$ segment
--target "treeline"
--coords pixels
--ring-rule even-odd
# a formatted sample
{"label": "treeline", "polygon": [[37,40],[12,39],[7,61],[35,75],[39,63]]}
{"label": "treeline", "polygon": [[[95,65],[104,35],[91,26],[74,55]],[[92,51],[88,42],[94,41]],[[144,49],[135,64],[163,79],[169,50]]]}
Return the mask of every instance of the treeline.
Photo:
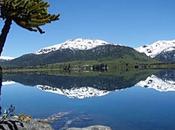
{"label": "treeline", "polygon": [[88,70],[89,71],[107,71],[108,70],[108,66],[109,65],[105,64],[101,63],[103,64],[88,65],[84,65],[80,66],[81,65],[75,66],[71,66],[71,64],[66,65],[64,64],[62,68],[64,71],[76,71],[74,70],[84,71],[82,70],[86,71]]}

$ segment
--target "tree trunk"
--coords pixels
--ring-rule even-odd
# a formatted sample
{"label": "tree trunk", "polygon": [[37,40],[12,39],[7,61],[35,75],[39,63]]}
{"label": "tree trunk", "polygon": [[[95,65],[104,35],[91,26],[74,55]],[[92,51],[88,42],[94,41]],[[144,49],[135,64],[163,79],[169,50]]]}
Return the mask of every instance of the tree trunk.
{"label": "tree trunk", "polygon": [[5,42],[10,29],[11,23],[12,25],[12,20],[7,18],[5,21],[5,23],[2,29],[0,37],[0,55],[1,57],[1,53],[2,53]]}

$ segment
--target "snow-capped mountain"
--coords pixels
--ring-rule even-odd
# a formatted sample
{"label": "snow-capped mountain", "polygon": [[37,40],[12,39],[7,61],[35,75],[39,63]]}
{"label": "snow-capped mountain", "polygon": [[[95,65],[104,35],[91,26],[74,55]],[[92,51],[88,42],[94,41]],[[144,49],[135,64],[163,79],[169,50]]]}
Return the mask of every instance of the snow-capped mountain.
{"label": "snow-capped mountain", "polygon": [[175,81],[171,80],[165,80],[161,79],[158,77],[154,75],[149,76],[145,81],[141,81],[135,85],[137,86],[146,87],[154,89],[161,92],[175,91]]}
{"label": "snow-capped mountain", "polygon": [[13,57],[5,56],[0,56],[0,60],[6,60],[7,61],[15,59]]}
{"label": "snow-capped mountain", "polygon": [[37,85],[37,88],[46,92],[54,93],[57,94],[66,96],[70,98],[74,98],[81,99],[93,97],[98,96],[103,96],[108,94],[109,92],[105,90],[100,90],[90,87],[73,88],[69,89],[63,89],[52,87],[45,85]]}
{"label": "snow-capped mountain", "polygon": [[163,53],[173,51],[175,50],[175,40],[171,40],[167,41],[165,40],[161,40],[163,41],[158,41],[153,43],[149,45],[145,45],[137,48],[135,48],[138,52],[145,53],[146,55],[151,57],[154,58],[160,54]]}
{"label": "snow-capped mountain", "polygon": [[36,54],[44,54],[54,51],[64,49],[79,50],[88,50],[94,48],[98,46],[106,45],[107,44],[111,44],[107,42],[102,40],[93,40],[87,39],[77,38],[79,39],[69,40],[68,40],[63,43],[54,45],[49,47],[43,48],[36,52]]}

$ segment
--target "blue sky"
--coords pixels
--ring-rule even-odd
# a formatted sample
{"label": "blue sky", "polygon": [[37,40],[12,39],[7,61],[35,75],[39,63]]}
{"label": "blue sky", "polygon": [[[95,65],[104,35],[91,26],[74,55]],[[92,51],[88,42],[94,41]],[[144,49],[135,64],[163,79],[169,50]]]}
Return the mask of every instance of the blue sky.
{"label": "blue sky", "polygon": [[60,20],[51,24],[41,27],[47,32],[42,35],[38,33],[28,31],[21,28],[17,26],[13,23],[12,27],[7,39],[4,50],[2,55],[7,56],[11,56],[16,57],[22,55],[26,53],[34,52],[41,48],[63,42],[69,39],[80,38],[100,39],[108,41],[114,43],[118,43],[129,46],[133,47],[137,47],[144,44],[148,44],[158,40],[168,40],[175,39],[175,0],[49,0],[51,7],[49,9],[51,13],[60,13],[61,15]]}

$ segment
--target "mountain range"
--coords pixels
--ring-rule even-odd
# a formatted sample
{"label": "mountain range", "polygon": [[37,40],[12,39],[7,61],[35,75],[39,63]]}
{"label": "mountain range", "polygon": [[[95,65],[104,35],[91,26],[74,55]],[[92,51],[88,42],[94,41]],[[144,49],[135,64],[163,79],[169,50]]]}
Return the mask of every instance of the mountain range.
{"label": "mountain range", "polygon": [[[145,53],[149,57],[158,59],[162,61],[168,61],[170,60],[174,61],[175,56],[173,55],[175,51],[175,40],[163,40],[161,41],[157,41],[151,44],[142,46],[137,48],[133,48],[137,51],[141,53]],[[48,47],[40,49],[40,50],[35,53],[38,54],[44,54],[58,50],[66,49],[77,50],[89,50],[99,46],[112,45],[118,45],[116,44],[111,43],[101,40],[95,40],[85,39],[77,38],[79,39],[69,40],[63,43]]]}
{"label": "mountain range", "polygon": [[105,41],[99,40],[80,39],[77,39],[73,40],[69,40],[61,44],[56,45],[49,47],[44,48],[34,53],[24,55],[20,57],[13,59],[13,60],[1,63],[2,66],[11,67],[19,67],[34,66],[50,64],[61,63],[75,61],[88,61],[92,60],[95,61],[100,60],[104,61],[109,60],[113,60],[122,59],[126,61],[126,59],[130,61],[140,61],[144,62],[150,60],[150,58],[145,55],[138,52],[134,49],[129,47],[109,43]]}
{"label": "mountain range", "polygon": [[26,54],[14,59],[4,61],[4,59],[0,62],[2,66],[11,67],[18,67],[33,66],[51,64],[67,62],[74,61],[80,61],[99,60],[104,60],[125,59],[129,59],[129,61],[148,61],[152,58],[164,62],[175,62],[175,40],[169,41],[159,41],[152,43],[154,44],[146,45],[137,48],[133,48],[116,44],[111,43],[101,40],[96,40],[77,38],[79,39],[69,40],[65,41],[64,43],[58,44],[48,47],[43,48],[34,53]]}

